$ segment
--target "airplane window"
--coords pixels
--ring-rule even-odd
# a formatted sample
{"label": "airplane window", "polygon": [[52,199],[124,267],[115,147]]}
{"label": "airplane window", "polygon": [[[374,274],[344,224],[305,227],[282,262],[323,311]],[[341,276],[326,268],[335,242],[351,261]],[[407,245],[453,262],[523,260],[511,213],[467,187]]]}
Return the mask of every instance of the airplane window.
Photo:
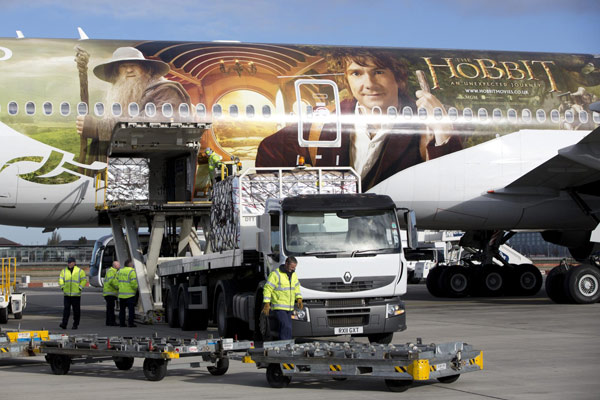
{"label": "airplane window", "polygon": [[94,107],[94,111],[95,115],[100,117],[104,115],[104,104],[100,102],[97,102]]}
{"label": "airplane window", "polygon": [[53,106],[51,102],[46,102],[43,104],[44,114],[47,115],[51,115],[53,111]]}
{"label": "airplane window", "polygon": [[268,105],[264,105],[262,108],[262,113],[263,117],[268,118],[271,116],[271,107]]}
{"label": "airplane window", "polygon": [[466,121],[470,121],[473,117],[473,113],[472,109],[468,108],[465,108],[463,111],[463,117]]}
{"label": "airplane window", "polygon": [[18,104],[15,102],[10,102],[8,105],[8,113],[11,115],[16,115],[18,112]]}
{"label": "airplane window", "polygon": [[120,116],[122,113],[122,109],[120,103],[113,103],[111,109],[112,107],[112,112],[113,116]]}
{"label": "airplane window", "polygon": [[214,118],[218,118],[222,116],[222,109],[221,105],[217,104],[214,104],[212,108],[212,113]]}
{"label": "airplane window", "polygon": [[439,107],[437,107],[433,109],[434,117],[437,120],[441,120],[443,117],[443,112],[441,108]]}
{"label": "airplane window", "polygon": [[502,119],[502,112],[499,108],[495,108],[493,111],[493,119],[494,121],[498,121]]}
{"label": "airplane window", "polygon": [[574,114],[572,110],[566,110],[565,113],[565,120],[569,123],[573,123],[574,121]]}
{"label": "airplane window", "polygon": [[371,111],[372,115],[376,116],[380,116],[382,115],[382,111],[380,107],[378,106],[374,106]]}
{"label": "airplane window", "polygon": [[163,116],[169,118],[173,116],[173,108],[171,104],[169,103],[164,103],[162,106],[162,112]]}
{"label": "airplane window", "polygon": [[402,111],[403,117],[407,119],[408,119],[412,118],[413,114],[413,111],[411,107],[407,106],[405,106]]}
{"label": "airplane window", "polygon": [[426,109],[422,107],[421,106],[418,110],[418,115],[420,119],[426,119],[428,117],[428,113]]}
{"label": "airplane window", "polygon": [[454,107],[452,107],[448,109],[448,115],[452,121],[455,121],[458,117],[458,110]]}
{"label": "airplane window", "polygon": [[34,115],[36,107],[35,108],[35,103],[31,102],[27,102],[25,106],[26,108],[26,114],[29,115]]}
{"label": "airplane window", "polygon": [[190,117],[189,116],[189,105],[185,103],[183,103],[179,105],[179,115],[184,118]]}
{"label": "airplane window", "polygon": [[84,116],[88,114],[88,107],[87,103],[81,102],[77,104],[77,112],[79,116]]}
{"label": "airplane window", "polygon": [[486,121],[488,118],[488,113],[487,109],[483,108],[479,108],[478,111],[478,118],[483,121]]}
{"label": "airplane window", "polygon": [[396,117],[398,114],[398,112],[396,108],[397,107],[391,106],[387,108],[387,115],[391,117]]}
{"label": "airplane window", "polygon": [[154,117],[156,114],[156,107],[154,103],[150,102],[145,105],[145,114],[149,117]]}
{"label": "airplane window", "polygon": [[593,113],[593,120],[596,124],[600,124],[600,113],[594,112]]}
{"label": "airplane window", "polygon": [[522,117],[523,121],[528,122],[530,122],[532,118],[532,115],[530,110],[528,109],[523,109],[522,112]]}
{"label": "airplane window", "polygon": [[540,109],[539,108],[536,112],[536,118],[539,123],[541,123],[545,122],[546,118],[546,114],[544,110]]}
{"label": "airplane window", "polygon": [[237,118],[238,116],[238,106],[236,105],[231,105],[229,108],[229,113],[232,118]]}
{"label": "airplane window", "polygon": [[246,116],[249,118],[253,118],[255,113],[255,111],[254,106],[250,105],[249,105],[247,106],[246,107]]}
{"label": "airplane window", "polygon": [[203,118],[206,116],[206,108],[204,104],[200,103],[199,102],[196,106],[196,113],[198,117]]}
{"label": "airplane window", "polygon": [[128,105],[128,112],[131,117],[135,117],[139,115],[139,107],[137,103],[133,102]]}
{"label": "airplane window", "polygon": [[551,111],[551,116],[550,114],[551,120],[552,122],[557,123],[560,121],[560,116],[558,110],[555,109]]}
{"label": "airplane window", "polygon": [[70,103],[66,102],[62,102],[60,106],[60,111],[61,115],[66,116],[68,116],[70,113]]}
{"label": "airplane window", "polygon": [[585,111],[580,111],[579,114],[579,120],[583,123],[587,123],[588,121],[588,113]]}
{"label": "airplane window", "polygon": [[507,112],[507,116],[509,121],[512,122],[517,122],[517,114],[516,110],[512,109],[509,109]]}

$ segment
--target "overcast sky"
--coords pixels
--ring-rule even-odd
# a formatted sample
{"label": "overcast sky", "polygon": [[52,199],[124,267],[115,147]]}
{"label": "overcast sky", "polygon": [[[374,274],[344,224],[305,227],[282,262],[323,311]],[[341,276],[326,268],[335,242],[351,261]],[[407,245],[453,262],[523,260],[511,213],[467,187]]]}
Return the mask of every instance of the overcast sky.
{"label": "overcast sky", "polygon": [[[91,39],[175,40],[183,41],[238,40],[245,42],[300,44],[317,44],[435,48],[477,49],[600,54],[600,0],[390,0],[368,1],[344,0],[250,0],[204,1],[171,0],[156,2],[145,0],[64,1],[28,0],[25,5],[15,0],[0,0],[0,37],[15,37],[15,30],[21,30],[26,37],[55,38],[77,38],[77,27],[81,26]],[[24,244],[45,243],[49,234],[41,234],[41,228],[13,228],[0,226],[0,235]],[[59,229],[62,239],[76,239],[83,235],[93,240],[108,230],[80,229]]]}

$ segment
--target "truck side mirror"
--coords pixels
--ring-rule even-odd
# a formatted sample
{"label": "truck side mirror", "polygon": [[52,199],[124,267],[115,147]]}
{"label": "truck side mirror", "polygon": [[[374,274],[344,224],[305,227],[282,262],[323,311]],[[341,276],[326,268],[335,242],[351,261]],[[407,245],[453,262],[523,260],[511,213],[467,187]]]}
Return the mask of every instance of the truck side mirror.
{"label": "truck side mirror", "polygon": [[259,231],[257,234],[258,251],[264,254],[270,254],[272,245],[271,242],[271,229],[270,216],[271,215],[267,214],[257,216],[257,223]]}
{"label": "truck side mirror", "polygon": [[407,239],[408,247],[415,250],[418,246],[418,237],[416,225],[416,215],[414,210],[409,210],[404,213],[404,217],[407,229]]}

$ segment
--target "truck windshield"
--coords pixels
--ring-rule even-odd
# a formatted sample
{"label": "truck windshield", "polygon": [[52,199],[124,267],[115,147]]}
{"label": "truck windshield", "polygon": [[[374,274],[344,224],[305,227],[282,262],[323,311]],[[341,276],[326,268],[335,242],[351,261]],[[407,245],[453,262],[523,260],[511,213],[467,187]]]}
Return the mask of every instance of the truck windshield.
{"label": "truck windshield", "polygon": [[285,214],[284,242],[286,254],[293,255],[320,254],[344,254],[351,255],[358,254],[399,252],[400,246],[400,239],[396,217],[394,210],[378,210],[376,211],[363,211],[313,212],[289,212]]}

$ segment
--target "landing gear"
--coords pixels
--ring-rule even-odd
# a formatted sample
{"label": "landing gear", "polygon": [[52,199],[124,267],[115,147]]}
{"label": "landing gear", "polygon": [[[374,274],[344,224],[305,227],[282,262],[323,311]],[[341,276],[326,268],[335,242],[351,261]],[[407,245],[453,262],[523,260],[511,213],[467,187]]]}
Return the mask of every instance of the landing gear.
{"label": "landing gear", "polygon": [[600,299],[600,273],[597,267],[588,265],[580,265],[582,266],[573,267],[566,273],[564,284],[569,296],[573,303],[582,304],[589,304],[598,302]]}
{"label": "landing gear", "polygon": [[512,271],[511,284],[512,292],[517,295],[532,296],[538,293],[543,283],[543,278],[541,272],[535,265],[529,264],[521,264],[513,267]]}

